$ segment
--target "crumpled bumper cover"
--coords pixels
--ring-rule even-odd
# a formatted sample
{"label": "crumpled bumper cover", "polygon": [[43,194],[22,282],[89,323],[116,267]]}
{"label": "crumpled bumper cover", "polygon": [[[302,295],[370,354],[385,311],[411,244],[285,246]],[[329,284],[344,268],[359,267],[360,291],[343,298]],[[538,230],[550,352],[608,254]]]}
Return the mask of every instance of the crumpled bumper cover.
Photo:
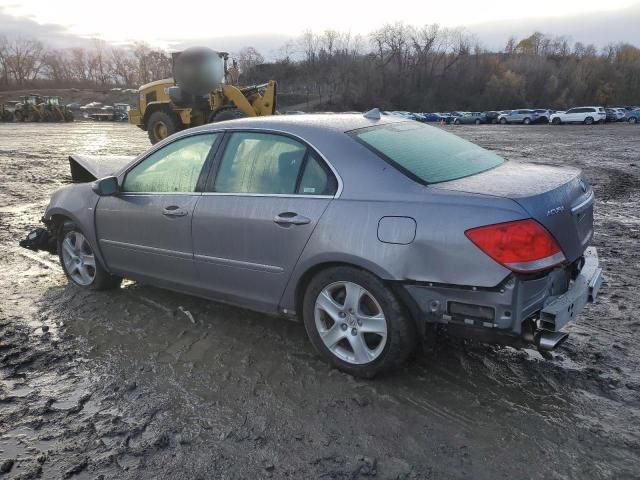
{"label": "crumpled bumper cover", "polygon": [[601,287],[603,280],[602,270],[599,266],[599,262],[597,252],[594,247],[590,247],[585,251],[584,256],[585,263],[579,274],[572,283],[568,291],[561,295],[553,297],[549,297],[540,313],[540,327],[545,330],[555,331],[559,330],[575,317],[584,308],[587,303],[595,301]]}
{"label": "crumpled bumper cover", "polygon": [[[585,249],[582,267],[577,275],[572,273],[573,266],[551,270],[548,274],[540,277],[529,277],[512,275],[495,288],[478,288],[447,285],[406,283],[402,286],[412,298],[421,314],[422,320],[428,323],[438,323],[479,330],[517,337],[523,336],[526,332],[522,325],[528,320],[537,320],[537,329],[557,331],[576,317],[586,304],[596,299],[603,280],[596,249],[592,247]],[[493,309],[494,314],[493,320],[457,316],[449,311],[452,303],[464,304],[477,307]]]}

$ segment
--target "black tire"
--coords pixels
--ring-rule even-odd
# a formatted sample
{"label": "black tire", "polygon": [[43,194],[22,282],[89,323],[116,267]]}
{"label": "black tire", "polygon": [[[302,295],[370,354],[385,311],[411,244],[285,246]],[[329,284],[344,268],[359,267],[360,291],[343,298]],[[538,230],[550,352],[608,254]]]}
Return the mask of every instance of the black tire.
{"label": "black tire", "polygon": [[592,117],[586,117],[584,121],[585,126],[586,125],[590,125],[594,123],[594,121]]}
{"label": "black tire", "polygon": [[225,108],[214,112],[211,114],[208,123],[211,123],[224,121],[237,119],[246,117],[245,113],[236,108]]}
{"label": "black tire", "polygon": [[481,120],[477,119],[475,121],[475,125],[479,125],[481,124]]}
{"label": "black tire", "polygon": [[505,125],[508,123],[506,119],[505,118],[501,118],[499,121],[500,124]]}
{"label": "black tire", "polygon": [[[314,347],[324,359],[337,368],[354,376],[365,378],[371,378],[381,373],[396,369],[405,362],[414,349],[417,342],[417,336],[416,325],[406,310],[393,292],[386,287],[376,276],[366,271],[351,267],[331,267],[318,273],[308,284],[303,301],[303,321],[309,338]],[[328,286],[337,282],[352,282],[366,289],[377,301],[385,317],[386,323],[386,342],[381,352],[371,362],[358,364],[345,361],[330,351],[321,338],[316,326],[315,311],[316,300],[322,291]]]}
{"label": "black tire", "polygon": [[180,123],[176,116],[172,113],[163,110],[159,110],[151,114],[146,125],[149,139],[152,144],[155,144],[180,130]]}
{"label": "black tire", "polygon": [[634,124],[638,121],[636,117],[631,117],[628,119],[628,123]]}
{"label": "black tire", "polygon": [[15,112],[14,113],[15,121],[18,122],[24,122],[24,117],[21,111],[17,111]]}
{"label": "black tire", "polygon": [[550,122],[554,125],[560,125],[561,123],[561,122],[560,118],[553,118],[552,122]]}
{"label": "black tire", "polygon": [[[68,271],[68,268],[63,257],[63,242],[65,238],[69,233],[78,232],[84,236],[84,234],[72,221],[66,221],[60,228],[57,237],[57,244],[59,259],[64,272],[69,282],[81,288],[92,290],[103,290],[119,288],[122,278],[117,276],[112,275],[102,266],[98,258],[94,253],[95,267],[95,274],[92,282],[87,285],[80,284],[73,278],[72,273]],[[88,249],[91,253],[95,252],[87,240]]]}
{"label": "black tire", "polygon": [[523,119],[523,123],[524,125],[528,125],[531,124],[531,119],[527,117]]}
{"label": "black tire", "polygon": [[455,124],[453,125],[459,125],[461,123],[459,119],[457,118],[456,118],[453,123]]}

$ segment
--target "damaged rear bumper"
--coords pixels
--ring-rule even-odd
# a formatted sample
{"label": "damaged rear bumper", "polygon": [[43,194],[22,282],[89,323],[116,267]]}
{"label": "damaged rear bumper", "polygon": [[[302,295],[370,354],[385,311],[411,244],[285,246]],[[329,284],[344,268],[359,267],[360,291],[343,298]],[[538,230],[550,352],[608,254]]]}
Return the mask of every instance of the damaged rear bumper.
{"label": "damaged rear bumper", "polygon": [[511,275],[495,288],[481,288],[434,284],[404,284],[403,287],[417,306],[423,320],[427,323],[444,324],[450,333],[487,342],[523,346],[534,343],[541,349],[553,349],[567,337],[559,330],[578,315],[587,303],[595,301],[603,280],[596,249],[590,246],[579,260],[564,268],[557,268],[543,275],[533,276]]}

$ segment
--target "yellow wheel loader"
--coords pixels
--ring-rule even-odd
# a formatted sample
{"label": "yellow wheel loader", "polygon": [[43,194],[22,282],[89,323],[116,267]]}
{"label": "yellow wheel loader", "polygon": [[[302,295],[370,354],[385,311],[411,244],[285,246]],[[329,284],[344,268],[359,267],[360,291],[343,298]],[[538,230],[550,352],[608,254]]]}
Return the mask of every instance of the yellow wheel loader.
{"label": "yellow wheel loader", "polygon": [[152,145],[180,130],[209,123],[244,117],[273,115],[276,111],[276,82],[272,80],[264,84],[246,87],[237,87],[237,68],[234,63],[232,68],[227,68],[228,54],[224,52],[218,52],[205,48],[193,48],[173,54],[173,78],[155,81],[141,86],[139,90],[138,107],[129,110],[129,122],[148,132]]}
{"label": "yellow wheel loader", "polygon": [[60,97],[54,96],[43,96],[36,94],[29,95],[20,97],[21,101],[16,106],[14,114],[16,122],[70,122],[74,120],[72,112],[62,105]]}

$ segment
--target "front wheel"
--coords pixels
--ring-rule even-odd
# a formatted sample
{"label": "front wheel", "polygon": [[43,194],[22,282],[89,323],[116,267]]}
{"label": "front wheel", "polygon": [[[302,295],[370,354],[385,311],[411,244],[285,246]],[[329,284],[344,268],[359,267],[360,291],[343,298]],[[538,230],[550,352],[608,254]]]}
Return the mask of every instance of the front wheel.
{"label": "front wheel", "polygon": [[101,265],[84,233],[72,222],[65,222],[58,235],[58,252],[61,264],[68,279],[74,284],[85,289],[98,290],[118,288],[123,278],[109,274]]}
{"label": "front wheel", "polygon": [[149,139],[152,144],[155,144],[171,135],[179,130],[179,123],[176,115],[169,112],[160,110],[151,114],[147,123],[147,130]]}
{"label": "front wheel", "polygon": [[629,123],[633,124],[637,123],[637,118],[635,117],[630,117],[628,121]]}
{"label": "front wheel", "polygon": [[503,125],[507,124],[507,120],[505,118],[501,118],[499,122],[499,123]]}
{"label": "front wheel", "polygon": [[528,125],[531,123],[531,119],[530,118],[526,118],[523,120],[523,124]]}
{"label": "front wheel", "polygon": [[555,125],[560,125],[561,123],[561,122],[560,118],[555,118],[552,120],[552,124]]}
{"label": "front wheel", "polygon": [[320,272],[309,283],[303,300],[303,319],[308,336],[316,350],[330,363],[341,370],[358,377],[370,378],[382,372],[396,368],[406,360],[414,348],[417,336],[415,325],[392,291],[371,273],[351,267],[335,267]]}
{"label": "front wheel", "polygon": [[482,122],[478,119],[476,119],[475,122],[476,125],[480,125],[481,123]]}
{"label": "front wheel", "polygon": [[460,124],[460,120],[459,119],[455,119],[454,122],[455,125],[459,125]]}

